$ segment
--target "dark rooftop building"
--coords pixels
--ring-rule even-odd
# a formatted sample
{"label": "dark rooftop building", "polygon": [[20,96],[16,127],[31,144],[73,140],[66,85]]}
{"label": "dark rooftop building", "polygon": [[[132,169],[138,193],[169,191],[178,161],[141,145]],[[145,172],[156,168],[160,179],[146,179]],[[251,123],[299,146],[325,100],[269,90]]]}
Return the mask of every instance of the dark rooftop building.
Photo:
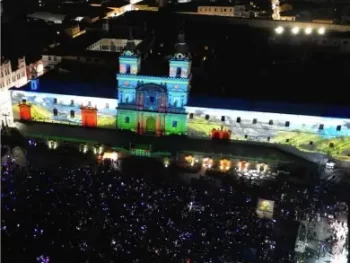
{"label": "dark rooftop building", "polygon": [[[38,79],[39,83],[36,92],[45,93],[80,96],[107,98],[116,98],[116,83],[115,72],[109,71],[98,72],[97,75],[95,68],[88,65],[84,66],[72,63],[71,64],[67,63],[61,67],[42,76]],[[21,90],[26,91],[33,91],[31,87],[31,83],[29,83],[24,86],[15,90],[19,91]]]}
{"label": "dark rooftop building", "polygon": [[235,110],[263,112],[293,114],[311,116],[333,117],[346,118],[350,118],[350,108],[346,107],[316,104],[310,104],[292,103],[285,101],[277,101],[246,99],[234,99],[215,97],[190,96],[188,106],[197,107],[218,108]]}

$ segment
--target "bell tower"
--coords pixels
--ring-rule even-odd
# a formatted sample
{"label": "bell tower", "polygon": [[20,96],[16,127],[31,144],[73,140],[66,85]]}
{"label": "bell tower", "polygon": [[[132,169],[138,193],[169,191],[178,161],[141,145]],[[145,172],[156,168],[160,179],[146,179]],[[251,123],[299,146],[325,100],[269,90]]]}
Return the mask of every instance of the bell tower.
{"label": "bell tower", "polygon": [[136,48],[136,45],[134,39],[132,35],[132,31],[130,29],[130,33],[126,44],[122,53],[119,57],[119,73],[122,74],[129,74],[136,75],[139,73],[141,64],[141,59],[139,54]]}
{"label": "bell tower", "polygon": [[174,54],[169,61],[169,77],[176,78],[182,78],[186,79],[190,78],[191,74],[191,59],[190,55],[189,48],[185,41],[185,36],[183,32],[180,32],[178,36],[177,42],[175,46],[175,52]]}

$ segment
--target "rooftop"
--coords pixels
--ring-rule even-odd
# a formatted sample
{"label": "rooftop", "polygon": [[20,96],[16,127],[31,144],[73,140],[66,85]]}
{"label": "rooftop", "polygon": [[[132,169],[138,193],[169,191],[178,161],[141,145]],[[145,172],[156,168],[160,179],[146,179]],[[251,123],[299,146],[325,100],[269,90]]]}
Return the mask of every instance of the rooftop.
{"label": "rooftop", "polygon": [[107,2],[106,0],[106,3],[104,3],[105,6],[110,7],[114,7],[118,8],[129,4],[129,1],[123,0],[110,0]]}
{"label": "rooftop", "polygon": [[63,16],[67,16],[71,18],[80,17],[99,17],[108,11],[108,9],[104,7],[95,6],[91,6],[86,4],[70,4],[68,5],[61,5],[57,7],[53,8],[43,8],[38,12],[32,13],[35,14],[39,14],[52,15],[59,16],[59,15]]}
{"label": "rooftop", "polygon": [[313,116],[331,117],[346,118],[350,118],[350,107],[343,106],[335,106],[315,104],[302,104],[277,101],[267,101],[269,100],[262,101],[234,98],[231,99],[215,97],[208,97],[190,96],[188,106],[193,107],[201,107],[236,110],[249,111],[253,111],[273,113],[278,113],[291,114]]}
{"label": "rooftop", "polygon": [[[91,51],[86,49],[93,44],[104,38],[117,39],[128,39],[130,31],[130,27],[122,26],[110,26],[114,23],[109,22],[110,27],[109,31],[102,30],[102,23],[106,23],[106,20],[102,20],[101,23],[94,23],[98,25],[88,28],[86,33],[72,39],[70,39],[66,42],[56,47],[45,50],[44,54],[61,56],[62,55],[72,55],[76,56],[89,54],[89,55],[93,56],[98,53],[102,56],[106,54],[106,53],[110,55],[110,52],[105,52]],[[145,32],[143,28],[132,27],[132,32],[134,39],[139,39],[143,40],[148,37],[148,32]]]}
{"label": "rooftop", "polygon": [[[39,88],[35,92],[46,93],[80,96],[108,98],[116,98],[116,87],[115,72],[111,72],[107,71],[96,73],[93,67],[85,65],[73,65],[67,65],[64,69],[60,69],[48,72],[39,78]],[[22,87],[14,89],[15,90],[31,91],[31,84],[29,83]]]}

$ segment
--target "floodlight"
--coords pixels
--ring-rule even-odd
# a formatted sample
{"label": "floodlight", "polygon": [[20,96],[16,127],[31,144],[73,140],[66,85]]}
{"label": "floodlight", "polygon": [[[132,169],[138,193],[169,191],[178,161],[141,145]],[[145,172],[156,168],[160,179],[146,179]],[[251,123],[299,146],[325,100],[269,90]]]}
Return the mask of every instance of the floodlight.
{"label": "floodlight", "polygon": [[310,35],[312,32],[312,28],[308,27],[305,29],[305,34]]}
{"label": "floodlight", "polygon": [[300,30],[299,27],[294,27],[293,29],[292,27],[292,32],[294,35],[298,34]]}
{"label": "floodlight", "polygon": [[275,32],[278,34],[282,34],[284,32],[284,28],[280,26],[276,28],[275,27]]}
{"label": "floodlight", "polygon": [[321,35],[325,34],[325,29],[326,28],[322,27],[318,29],[318,34]]}

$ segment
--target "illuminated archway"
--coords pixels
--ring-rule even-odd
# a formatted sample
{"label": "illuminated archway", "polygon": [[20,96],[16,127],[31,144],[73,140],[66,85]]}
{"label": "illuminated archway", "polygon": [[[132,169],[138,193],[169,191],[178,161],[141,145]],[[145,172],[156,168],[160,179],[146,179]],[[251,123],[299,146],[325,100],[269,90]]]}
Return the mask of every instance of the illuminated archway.
{"label": "illuminated archway", "polygon": [[155,132],[156,130],[156,119],[153,117],[148,117],[146,121],[146,132]]}

